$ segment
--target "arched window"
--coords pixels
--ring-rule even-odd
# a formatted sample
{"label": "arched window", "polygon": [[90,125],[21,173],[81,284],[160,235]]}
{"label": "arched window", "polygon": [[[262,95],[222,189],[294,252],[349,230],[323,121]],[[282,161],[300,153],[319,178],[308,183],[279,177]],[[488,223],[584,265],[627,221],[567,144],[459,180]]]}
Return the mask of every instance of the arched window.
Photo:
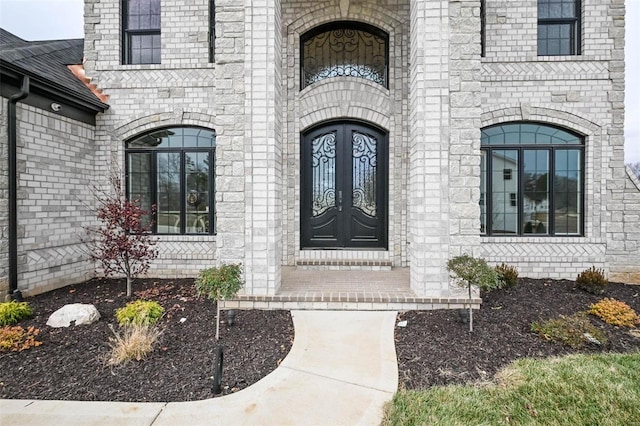
{"label": "arched window", "polygon": [[485,235],[539,235],[574,236],[583,234],[584,188],[584,140],[580,135],[560,128],[538,123],[523,123],[499,124],[483,129],[481,137],[481,186],[480,190],[481,222],[481,233]]}
{"label": "arched window", "polygon": [[375,27],[366,24],[344,21],[319,26],[301,36],[301,89],[312,84],[327,78],[346,76],[361,77],[388,88],[388,34]]}
{"label": "arched window", "polygon": [[139,199],[143,208],[150,210],[152,205],[156,206],[153,229],[156,234],[214,234],[214,183],[216,132],[207,129],[192,127],[176,127],[155,130],[137,137],[126,143],[126,174],[127,196],[131,199]]}

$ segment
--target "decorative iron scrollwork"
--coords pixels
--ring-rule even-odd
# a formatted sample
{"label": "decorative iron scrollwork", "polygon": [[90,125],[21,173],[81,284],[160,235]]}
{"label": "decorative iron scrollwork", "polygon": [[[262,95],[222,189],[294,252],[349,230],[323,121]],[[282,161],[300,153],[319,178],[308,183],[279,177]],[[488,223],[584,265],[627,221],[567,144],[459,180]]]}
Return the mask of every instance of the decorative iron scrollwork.
{"label": "decorative iron scrollwork", "polygon": [[373,136],[357,132],[354,132],[352,138],[353,179],[352,201],[353,207],[358,208],[366,214],[374,218],[377,213],[376,185],[377,175],[377,141]]}
{"label": "decorative iron scrollwork", "polygon": [[363,78],[387,87],[387,73],[388,37],[367,30],[348,27],[340,27],[321,32],[307,39],[303,38],[303,87],[307,86],[327,78],[342,76],[350,76]]}
{"label": "decorative iron scrollwork", "polygon": [[335,177],[336,165],[336,133],[332,132],[320,136],[312,140],[312,213],[313,217],[317,217],[336,205],[336,181]]}

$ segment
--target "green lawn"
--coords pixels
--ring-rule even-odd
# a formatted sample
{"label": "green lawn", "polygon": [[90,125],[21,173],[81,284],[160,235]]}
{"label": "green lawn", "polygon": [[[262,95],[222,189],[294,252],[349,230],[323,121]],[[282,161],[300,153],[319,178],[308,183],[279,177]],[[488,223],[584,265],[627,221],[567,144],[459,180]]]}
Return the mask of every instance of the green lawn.
{"label": "green lawn", "polygon": [[423,391],[399,391],[387,408],[383,425],[573,425],[591,425],[595,426],[616,425],[640,425],[640,352],[628,354],[572,355],[567,357],[544,360],[523,359],[515,362],[499,374],[495,384],[436,387]]}

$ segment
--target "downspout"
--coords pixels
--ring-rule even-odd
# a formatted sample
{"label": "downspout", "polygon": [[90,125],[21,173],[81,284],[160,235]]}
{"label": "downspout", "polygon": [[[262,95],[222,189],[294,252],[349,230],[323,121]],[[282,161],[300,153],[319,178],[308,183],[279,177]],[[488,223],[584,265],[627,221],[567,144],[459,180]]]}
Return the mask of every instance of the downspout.
{"label": "downspout", "polygon": [[9,210],[9,291],[12,300],[22,301],[22,293],[18,289],[18,244],[17,229],[18,225],[17,214],[17,113],[17,103],[26,98],[29,94],[30,78],[27,76],[22,76],[22,86],[19,92],[10,97],[8,103],[8,150]]}

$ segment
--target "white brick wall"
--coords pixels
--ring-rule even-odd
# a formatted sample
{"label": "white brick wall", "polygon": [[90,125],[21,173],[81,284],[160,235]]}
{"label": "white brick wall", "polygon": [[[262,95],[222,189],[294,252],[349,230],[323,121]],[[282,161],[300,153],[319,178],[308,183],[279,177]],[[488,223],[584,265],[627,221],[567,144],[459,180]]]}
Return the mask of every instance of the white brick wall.
{"label": "white brick wall", "polygon": [[[68,284],[82,281],[93,275],[94,265],[89,259],[81,239],[84,235],[83,227],[93,224],[93,198],[89,190],[94,174],[94,130],[92,126],[45,111],[19,102],[17,109],[18,235],[18,289],[26,294],[43,291]],[[3,195],[2,210],[6,212],[7,182],[7,146],[5,112],[7,99],[2,97],[1,153],[0,173],[3,177],[0,181],[0,191]],[[0,221],[2,233],[0,280],[6,280],[8,263],[8,217],[2,213]]]}
{"label": "white brick wall", "polygon": [[[236,3],[228,0],[216,2],[216,64],[208,63],[208,0],[162,1],[162,65],[121,65],[120,0],[86,0],[85,16],[87,72],[110,97],[110,110],[99,118],[96,134],[96,170],[105,177],[112,161],[122,164],[124,140],[144,131],[167,125],[197,125],[217,130],[216,202],[218,233],[215,237],[161,237],[161,258],[154,264],[151,275],[190,275],[214,262],[244,262],[249,294],[274,294],[279,286],[281,265],[294,265],[297,260],[332,259],[375,259],[411,268],[411,286],[419,295],[449,295],[446,260],[464,252],[518,265],[523,275],[568,278],[592,265],[629,274],[637,264],[637,192],[624,173],[622,132],[624,87],[623,60],[624,1],[620,0],[583,1],[582,28],[582,55],[573,57],[537,57],[536,0],[486,0],[486,57],[480,58],[480,0],[289,0]],[[479,236],[479,192],[480,128],[516,120],[539,121],[563,126],[585,135],[585,236],[578,238],[496,238]],[[389,132],[389,251],[364,251],[300,251],[300,133],[314,125],[331,119],[354,119],[377,124]],[[355,77],[326,80],[300,91],[300,36],[320,24],[341,20],[365,22],[389,32],[390,49],[389,90]]]}

